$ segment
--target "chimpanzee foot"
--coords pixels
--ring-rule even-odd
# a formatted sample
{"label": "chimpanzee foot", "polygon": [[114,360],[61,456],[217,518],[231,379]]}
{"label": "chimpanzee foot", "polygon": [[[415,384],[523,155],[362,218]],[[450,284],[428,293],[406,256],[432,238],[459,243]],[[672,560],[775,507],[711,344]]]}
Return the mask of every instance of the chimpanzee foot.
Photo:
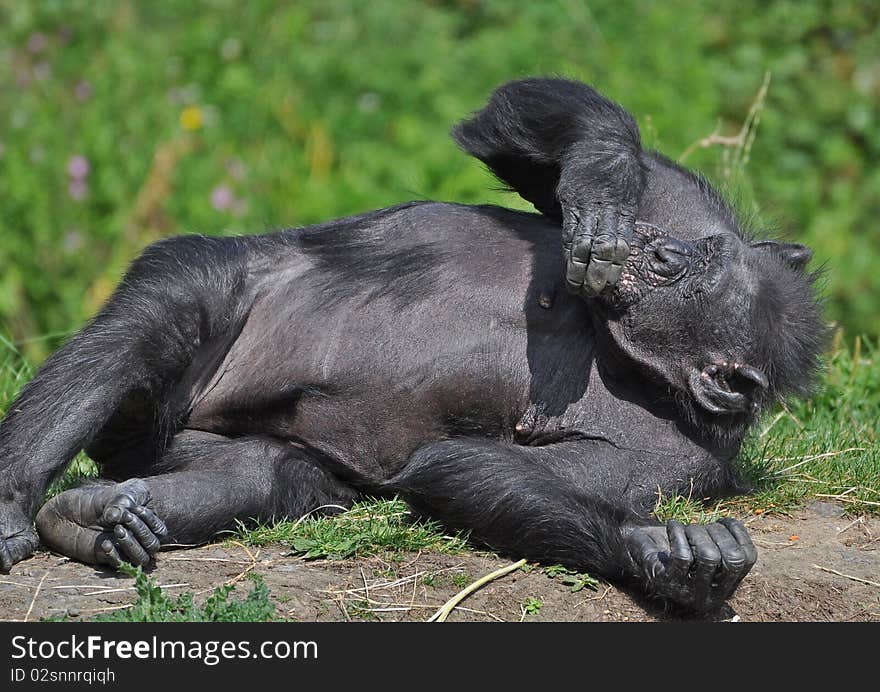
{"label": "chimpanzee foot", "polygon": [[31,520],[18,506],[11,504],[0,505],[0,573],[8,574],[13,565],[30,556],[39,545],[39,541]]}
{"label": "chimpanzee foot", "polygon": [[649,593],[659,596],[685,608],[700,612],[707,612],[718,608],[730,597],[757,560],[757,551],[743,525],[735,519],[725,518],[716,523],[684,525],[672,519],[664,526],[630,527],[624,530],[627,547],[636,567],[637,574]]}
{"label": "chimpanzee foot", "polygon": [[169,534],[164,522],[148,507],[151,498],[146,484],[138,478],[121,483],[110,485],[88,485],[63,492],[46,503],[37,514],[35,521],[37,530],[44,545],[57,552],[90,564],[106,564],[117,568],[123,561],[142,566],[147,565],[158,551],[162,542]]}

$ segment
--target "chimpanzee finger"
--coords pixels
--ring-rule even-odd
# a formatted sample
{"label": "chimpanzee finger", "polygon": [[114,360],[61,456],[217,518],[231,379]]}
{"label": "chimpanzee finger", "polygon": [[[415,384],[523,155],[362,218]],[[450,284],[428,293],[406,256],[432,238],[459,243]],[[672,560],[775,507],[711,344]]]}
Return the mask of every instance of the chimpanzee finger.
{"label": "chimpanzee finger", "polygon": [[744,526],[738,520],[731,518],[721,518],[718,523],[722,524],[730,533],[738,545],[744,556],[744,563],[741,569],[737,580],[730,585],[728,596],[732,594],[757,561],[757,550]]}
{"label": "chimpanzee finger", "polygon": [[572,246],[574,235],[580,224],[580,212],[576,207],[572,206],[565,210],[565,218],[562,230],[562,242],[564,251],[569,252]]}
{"label": "chimpanzee finger", "polygon": [[574,229],[572,240],[572,257],[581,262],[587,262],[590,258],[598,220],[597,214],[594,210],[588,209],[584,209],[580,211],[578,224]]}
{"label": "chimpanzee finger", "polygon": [[634,230],[635,222],[635,215],[621,210],[618,220],[617,242],[614,253],[613,260],[616,265],[623,266],[628,258]]}
{"label": "chimpanzee finger", "polygon": [[101,534],[97,540],[97,546],[95,551],[97,560],[100,563],[109,565],[118,570],[123,561],[122,557],[114,544],[107,534]]}
{"label": "chimpanzee finger", "polygon": [[160,543],[158,538],[139,517],[129,511],[125,511],[121,517],[120,524],[125,526],[147,553],[152,555],[159,551]]}
{"label": "chimpanzee finger", "polygon": [[109,528],[121,522],[123,514],[137,505],[135,499],[126,494],[120,494],[107,504],[101,515],[101,522],[105,527]]}
{"label": "chimpanzee finger", "polygon": [[614,206],[602,207],[597,223],[597,226],[590,250],[589,264],[584,281],[583,292],[587,297],[594,297],[599,295],[609,283],[610,276],[613,271],[613,259],[617,241],[617,234],[618,212]]}
{"label": "chimpanzee finger", "polygon": [[670,581],[679,582],[684,582],[693,563],[694,558],[687,537],[684,524],[675,520],[668,520],[667,525],[667,534],[670,547],[669,560],[666,566],[666,571]]}
{"label": "chimpanzee finger", "polygon": [[717,523],[713,523],[706,526],[710,536],[718,547],[721,555],[722,568],[717,578],[716,589],[723,599],[731,595],[741,580],[746,561],[746,556],[735,539],[724,525]]}
{"label": "chimpanzee finger", "polygon": [[753,567],[757,560],[758,555],[757,550],[748,532],[741,522],[733,518],[726,517],[719,520],[719,523],[723,524],[729,531],[745,554],[747,571]]}
{"label": "chimpanzee finger", "polygon": [[564,255],[566,263],[566,279],[568,290],[576,295],[581,292],[590,258],[595,220],[595,215],[584,212],[578,214],[578,224],[572,228],[567,252],[564,248]]}
{"label": "chimpanzee finger", "polygon": [[690,581],[693,591],[693,601],[696,608],[704,609],[711,604],[711,589],[713,577],[721,561],[721,555],[717,546],[710,536],[705,525],[691,524],[685,527],[685,532],[692,550],[694,558]]}
{"label": "chimpanzee finger", "polygon": [[611,273],[614,266],[611,261],[602,260],[594,257],[591,261],[587,269],[583,287],[584,294],[590,297],[598,296],[605,288],[609,283]]}
{"label": "chimpanzee finger", "polygon": [[616,207],[610,205],[602,207],[599,217],[591,251],[591,257],[597,259],[610,262],[614,260],[618,237],[618,221],[619,215]]}
{"label": "chimpanzee finger", "polygon": [[135,565],[145,566],[149,563],[151,559],[149,555],[131,533],[122,524],[117,524],[113,530],[115,538],[119,546],[127,557],[129,562]]}
{"label": "chimpanzee finger", "polygon": [[160,540],[166,538],[169,534],[167,526],[163,520],[154,512],[148,508],[140,505],[135,507],[132,511],[139,516],[150,529]]}
{"label": "chimpanzee finger", "polygon": [[660,575],[664,573],[664,567],[660,559],[658,547],[654,540],[647,532],[636,529],[630,535],[627,540],[630,554],[639,567],[649,579],[654,580]]}
{"label": "chimpanzee finger", "polygon": [[566,279],[567,287],[570,292],[577,294],[581,291],[585,277],[587,268],[587,263],[575,259],[573,255],[569,254],[567,258],[566,275]]}

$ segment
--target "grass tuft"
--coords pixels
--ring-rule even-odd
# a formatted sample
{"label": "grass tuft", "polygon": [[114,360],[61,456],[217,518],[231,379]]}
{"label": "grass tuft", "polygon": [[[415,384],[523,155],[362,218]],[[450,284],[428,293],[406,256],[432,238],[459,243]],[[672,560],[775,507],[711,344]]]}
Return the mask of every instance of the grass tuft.
{"label": "grass tuft", "polygon": [[466,537],[460,534],[447,535],[435,521],[414,520],[404,501],[394,500],[370,500],[357,503],[349,511],[333,516],[307,516],[295,522],[286,521],[249,528],[241,524],[234,538],[248,545],[262,546],[274,543],[286,543],[291,545],[295,553],[307,559],[343,559],[380,554],[394,554],[424,550],[445,553],[461,552],[467,549]]}

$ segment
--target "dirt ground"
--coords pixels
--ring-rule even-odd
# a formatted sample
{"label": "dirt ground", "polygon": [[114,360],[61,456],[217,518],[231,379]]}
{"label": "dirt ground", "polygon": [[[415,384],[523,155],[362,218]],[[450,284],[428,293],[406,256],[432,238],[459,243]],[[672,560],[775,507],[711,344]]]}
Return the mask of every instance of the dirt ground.
{"label": "dirt ground", "polygon": [[[382,620],[425,620],[465,585],[512,561],[481,554],[450,555],[413,554],[396,563],[376,557],[342,561],[306,561],[290,555],[283,545],[259,549],[236,545],[216,544],[191,550],[162,553],[152,574],[170,595],[189,590],[204,597],[216,587],[231,581],[240,582],[243,594],[251,587],[244,575],[253,570],[266,580],[280,616],[301,621]],[[730,603],[710,619],[731,621],[880,621],[880,522],[879,518],[846,516],[840,505],[817,502],[791,516],[754,516],[747,522],[759,551],[759,560]],[[651,621],[675,619],[673,615],[607,584],[573,593],[569,587],[537,568],[527,572],[519,570],[490,583],[463,601],[448,621]],[[134,599],[132,580],[42,552],[0,577],[0,620],[32,620],[61,615],[83,620],[125,606]]]}

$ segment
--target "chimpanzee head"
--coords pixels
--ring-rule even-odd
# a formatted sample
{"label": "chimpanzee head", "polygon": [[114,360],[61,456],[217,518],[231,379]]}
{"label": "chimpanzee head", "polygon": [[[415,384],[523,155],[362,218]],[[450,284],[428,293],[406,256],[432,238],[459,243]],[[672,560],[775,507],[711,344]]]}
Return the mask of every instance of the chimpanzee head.
{"label": "chimpanzee head", "polygon": [[604,300],[604,323],[615,344],[626,356],[672,389],[679,405],[691,423],[719,438],[739,437],[767,406],[789,394],[806,394],[815,378],[828,333],[814,289],[816,275],[804,271],[812,252],[803,245],[769,241],[749,242],[735,232],[724,231],[685,241],[651,224],[637,223],[629,258],[617,285]]}

